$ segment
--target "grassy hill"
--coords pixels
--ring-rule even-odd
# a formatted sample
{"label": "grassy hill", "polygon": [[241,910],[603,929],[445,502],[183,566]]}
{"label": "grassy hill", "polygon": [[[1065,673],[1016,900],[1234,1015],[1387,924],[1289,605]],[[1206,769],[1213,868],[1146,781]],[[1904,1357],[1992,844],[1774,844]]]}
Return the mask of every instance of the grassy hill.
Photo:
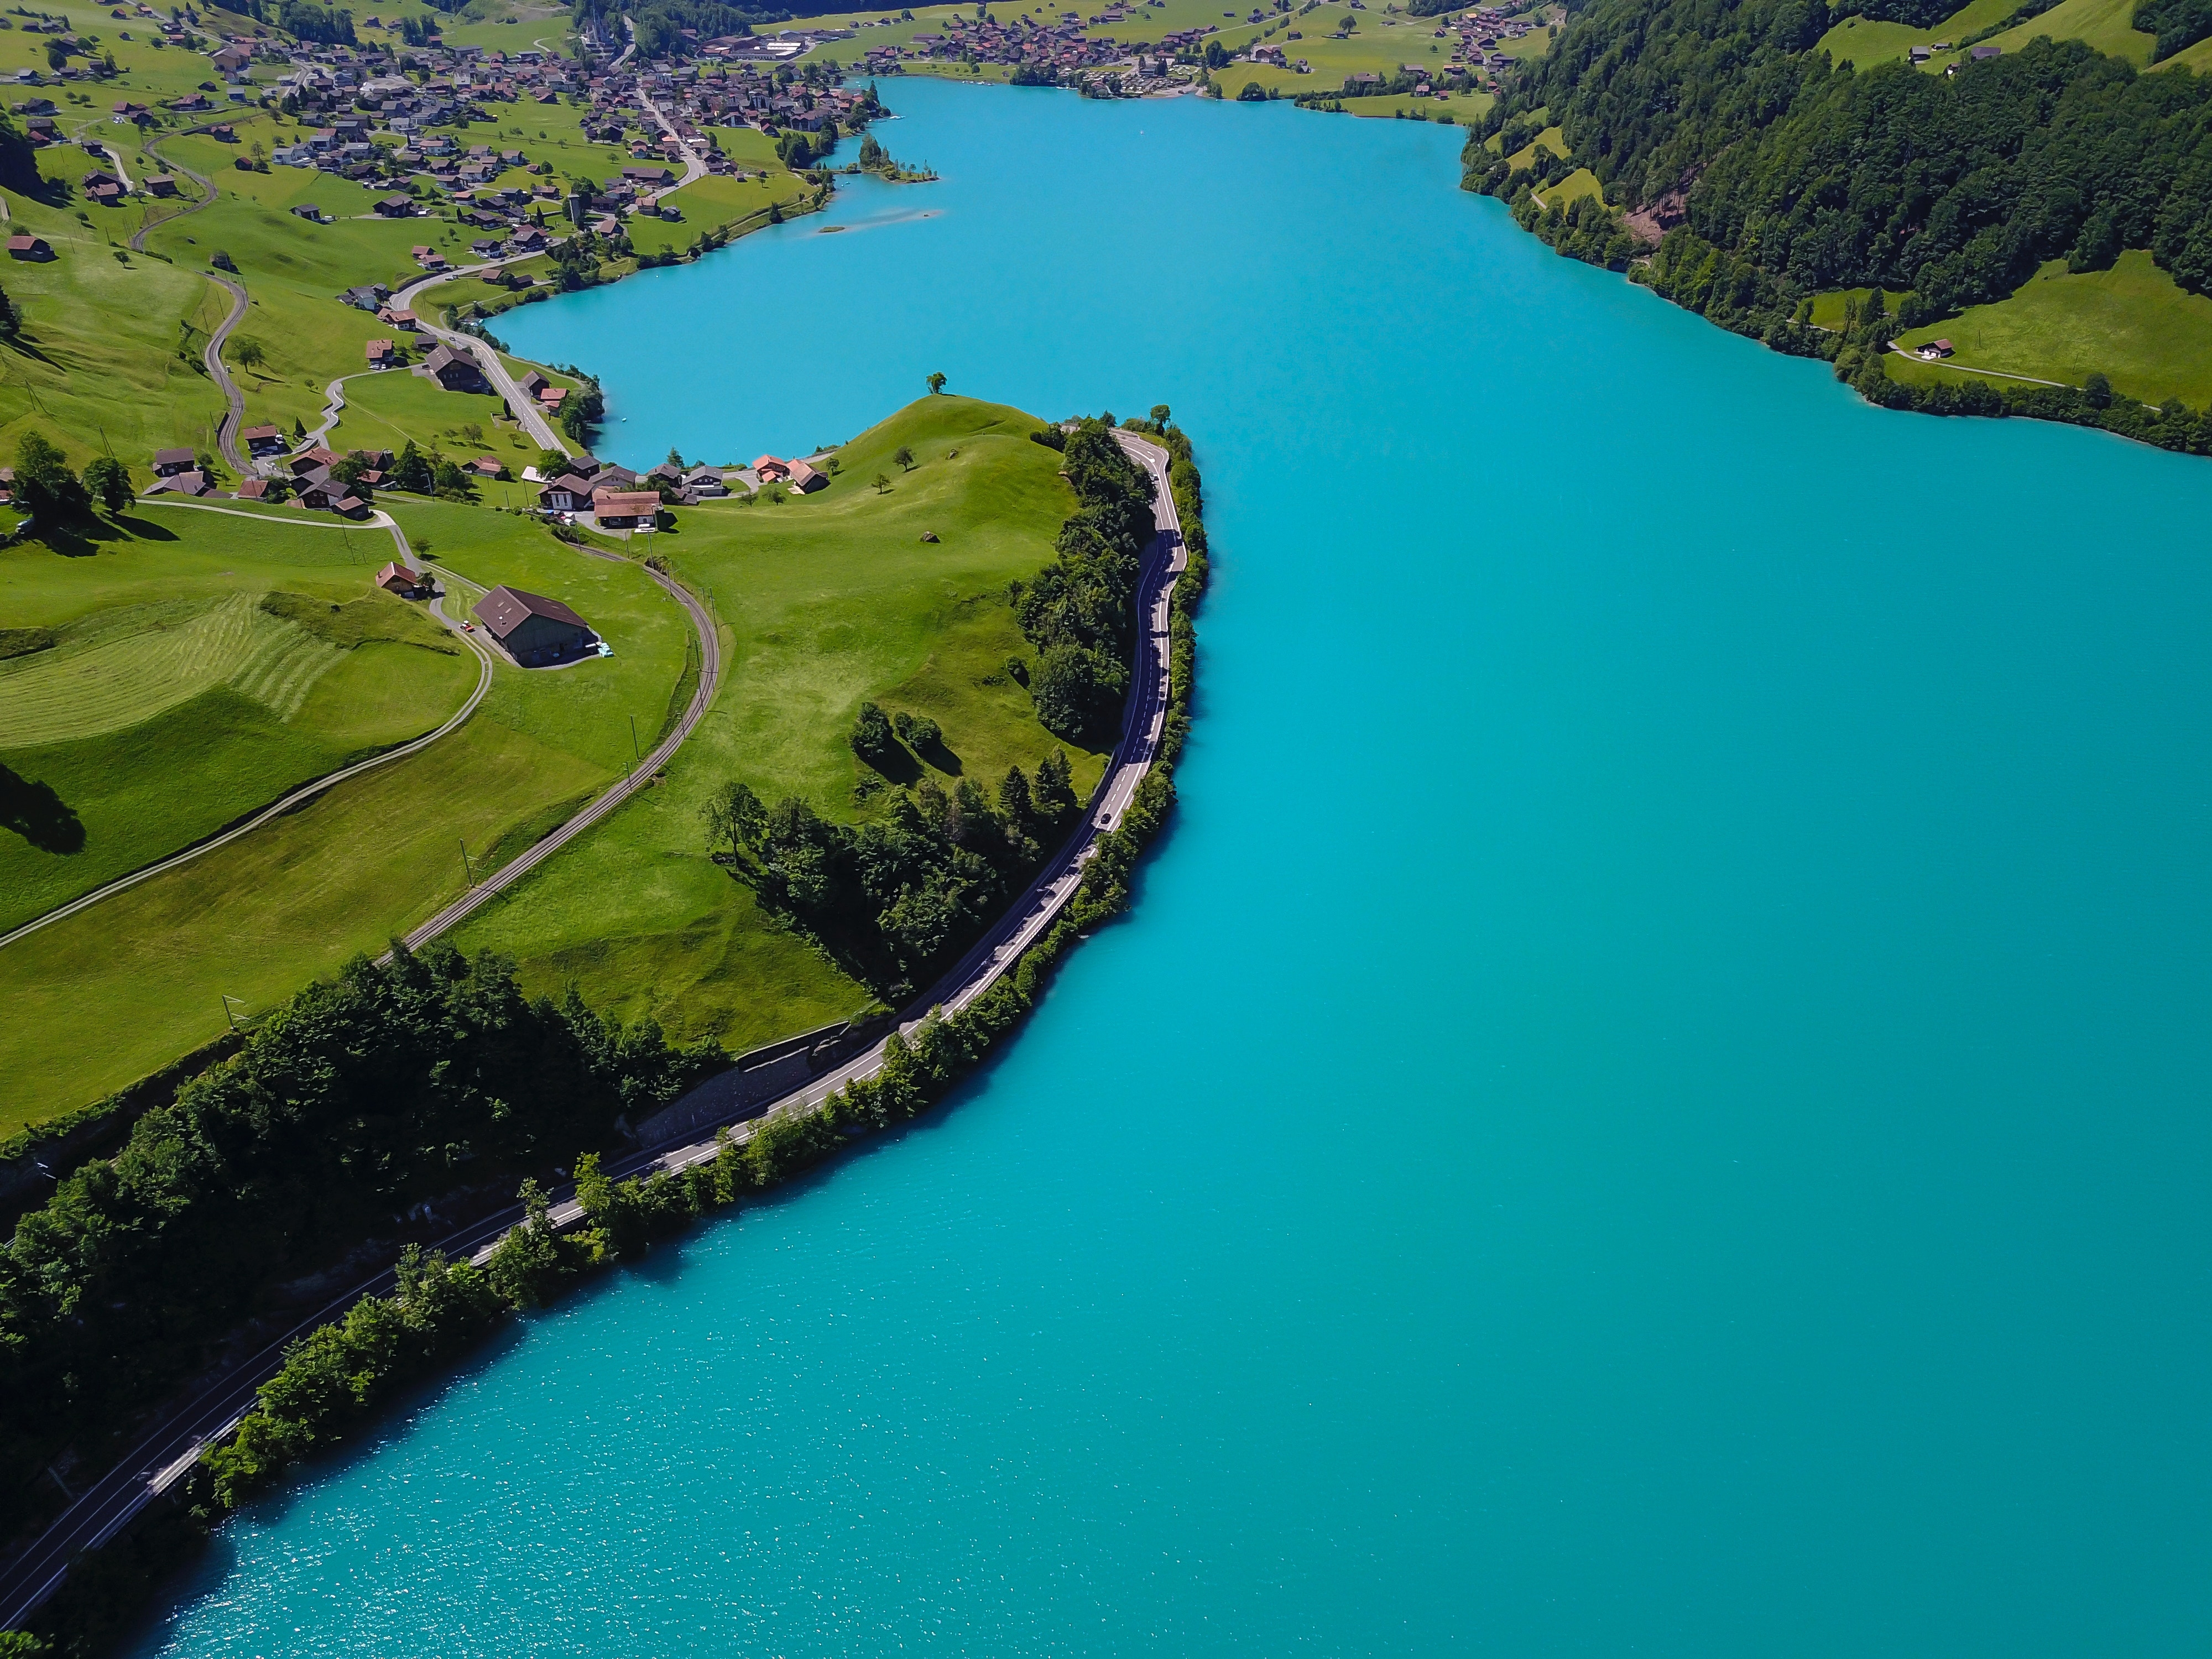
{"label": "grassy hill", "polygon": [[[0,950],[0,996],[12,1013],[0,1026],[0,1135],[97,1098],[204,1042],[224,1027],[224,994],[264,1009],[359,951],[374,951],[464,890],[464,845],[479,873],[506,861],[567,817],[631,763],[633,726],[647,740],[661,727],[693,659],[688,618],[635,562],[592,557],[557,542],[535,524],[477,506],[387,503],[416,544],[471,585],[511,583],[569,602],[611,643],[615,654],[548,673],[501,666],[486,701],[459,730],[420,753],[337,787],[304,808],[189,864]],[[340,538],[270,516],[284,538],[315,539],[301,564]],[[217,516],[149,505],[140,513],[182,535],[179,520]],[[345,533],[380,562],[391,550],[388,538],[357,528]],[[252,533],[245,520],[216,520]]]}
{"label": "grassy hill", "polygon": [[477,660],[404,601],[371,587],[372,573],[392,553],[390,539],[374,530],[281,526],[149,506],[68,556],[33,542],[0,550],[0,613],[40,647],[0,659],[0,758],[19,793],[50,789],[68,816],[37,841],[20,834],[0,838],[0,932],[202,838],[301,783],[435,727],[477,682]]}
{"label": "grassy hill", "polygon": [[1923,67],[1938,73],[1966,55],[1960,44],[1972,35],[2003,51],[2016,51],[2039,35],[2056,40],[2079,40],[2100,52],[2144,68],[2150,64],[2154,36],[2132,27],[2136,0],[2063,0],[2040,15],[1996,34],[1984,34],[2020,10],[2020,0],[1972,0],[1970,3],[1930,27],[1918,28],[1896,22],[1855,16],[1841,19],[1820,40],[1817,48],[1864,69],[1886,62],[1906,60],[1913,46],[1936,48]]}
{"label": "grassy hill", "polygon": [[[2212,404],[2212,298],[2184,291],[2142,251],[2123,253],[2110,270],[2074,274],[2056,259],[2004,301],[1971,307],[1954,319],[1907,331],[1898,337],[1907,347],[1942,337],[1954,342],[1958,363],[2076,386],[2101,371],[2120,395],[2155,404],[2177,397],[2195,408]],[[1948,364],[1940,373],[1960,373]]]}
{"label": "grassy hill", "polygon": [[[653,549],[693,590],[712,599],[722,625],[727,669],[718,702],[659,783],[464,925],[460,942],[513,954],[526,984],[551,990],[574,981],[595,1005],[658,1018],[671,1031],[744,1047],[848,1015],[872,1000],[868,991],[757,910],[750,890],[710,860],[697,809],[714,786],[735,777],[769,801],[798,793],[830,816],[852,821],[882,811],[887,796],[854,793],[871,773],[853,755],[847,737],[863,699],[938,720],[956,774],[932,767],[943,786],[967,775],[992,793],[1010,765],[1031,769],[1060,743],[1042,728],[1007,659],[1030,654],[1008,602],[1008,584],[1041,568],[1072,502],[1054,452],[1026,439],[1036,419],[1004,406],[943,395],[915,403],[847,445],[830,489],[781,505],[717,503],[685,512]],[[1103,756],[1069,748],[1079,792],[1096,783]],[[902,445],[919,459],[910,471],[890,459]]]}

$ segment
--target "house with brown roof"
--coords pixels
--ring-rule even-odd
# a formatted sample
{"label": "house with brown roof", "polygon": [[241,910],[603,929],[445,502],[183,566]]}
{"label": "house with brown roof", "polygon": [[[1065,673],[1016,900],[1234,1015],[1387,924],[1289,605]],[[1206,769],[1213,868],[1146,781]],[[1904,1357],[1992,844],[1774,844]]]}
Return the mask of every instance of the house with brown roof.
{"label": "house with brown roof", "polygon": [[827,487],[830,481],[826,475],[803,460],[794,460],[789,464],[789,483],[801,492],[812,492]]}
{"label": "house with brown roof", "polygon": [[390,368],[394,361],[394,342],[389,338],[371,339],[365,344],[365,354],[368,365],[371,369],[383,369]]}
{"label": "house with brown roof", "polygon": [[196,469],[161,475],[147,489],[146,494],[171,493],[195,496],[204,496],[215,493],[215,485],[204,473]]}
{"label": "house with brown roof", "polygon": [[245,428],[240,434],[250,454],[258,459],[282,453],[284,446],[283,435],[280,428],[271,423]]}
{"label": "house with brown roof", "polygon": [[502,585],[491,590],[473,609],[474,617],[518,665],[532,665],[574,659],[585,653],[596,641],[589,627],[579,615],[560,601]]}
{"label": "house with brown roof", "polygon": [[585,479],[574,474],[563,474],[561,477],[542,487],[538,493],[541,509],[555,512],[571,512],[589,510],[592,505],[592,486]]}
{"label": "house with brown roof", "polygon": [[762,484],[787,482],[792,476],[792,463],[772,455],[763,454],[757,459],[751,468]]}
{"label": "house with brown roof", "polygon": [[50,245],[45,239],[32,234],[18,234],[8,238],[7,250],[10,258],[20,260],[44,262],[51,260],[55,257]]}
{"label": "house with brown roof", "polygon": [[651,528],[662,504],[658,490],[634,491],[599,489],[592,492],[592,510],[599,527],[609,530]]}
{"label": "house with brown roof", "polygon": [[376,578],[376,586],[404,598],[416,598],[428,592],[428,583],[422,575],[396,562],[390,562],[381,568]]}
{"label": "house with brown roof", "polygon": [[189,447],[161,449],[155,453],[153,471],[157,477],[167,477],[193,471],[197,464],[194,452]]}
{"label": "house with brown roof", "polygon": [[441,343],[425,359],[421,370],[425,375],[436,380],[444,390],[459,392],[481,392],[486,389],[480,366],[473,356],[459,352]]}

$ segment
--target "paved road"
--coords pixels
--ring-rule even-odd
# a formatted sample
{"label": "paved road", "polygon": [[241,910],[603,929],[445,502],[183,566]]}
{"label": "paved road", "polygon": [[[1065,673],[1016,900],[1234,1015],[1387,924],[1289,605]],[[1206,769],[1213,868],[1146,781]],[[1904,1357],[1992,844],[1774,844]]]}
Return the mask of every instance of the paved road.
{"label": "paved road", "polygon": [[572,453],[568,443],[546,418],[537,400],[522,391],[494,348],[472,336],[444,328],[429,321],[416,306],[417,296],[443,283],[495,270],[538,255],[535,253],[513,256],[428,275],[410,283],[394,294],[389,303],[394,308],[417,308],[418,328],[443,343],[475,358],[491,386],[500,394],[518,422],[542,448]]}
{"label": "paved road", "polygon": [[[252,469],[237,448],[237,438],[242,424],[244,398],[222,359],[222,349],[226,339],[246,315],[249,296],[241,284],[225,275],[211,271],[203,274],[231,294],[233,303],[230,313],[211,334],[202,355],[210,378],[225,396],[228,407],[216,432],[217,447],[226,464],[240,477],[252,477]],[[205,210],[217,200],[217,191],[213,181],[192,169],[164,158],[164,161],[197,184],[204,193],[202,198],[174,214],[142,226],[128,240],[131,252],[143,252],[146,236],[153,229]],[[118,151],[107,149],[120,172],[123,165]],[[143,148],[158,155],[157,140],[149,140]]]}
{"label": "paved road", "polygon": [[[443,597],[430,601],[429,612],[459,637],[479,659],[479,680],[464,704],[438,728],[407,743],[301,787],[237,826],[167,859],[110,882],[1,936],[1,948],[155,877],[179,867],[240,838],[342,782],[415,754],[455,730],[471,715],[491,686],[495,659],[474,633],[463,630],[459,619],[445,614]],[[140,505],[215,513],[270,522],[268,516],[173,497],[154,496]],[[410,556],[404,533],[388,515],[379,510],[368,522],[392,532],[403,564]],[[312,529],[344,529],[350,526],[303,520],[301,526]]]}
{"label": "paved road", "polygon": [[678,184],[669,188],[679,189],[705,177],[708,170],[708,166],[688,141],[683,138],[672,121],[640,88],[637,95],[641,104],[667,137],[674,140],[684,162],[684,173]]}
{"label": "paved road", "polygon": [[[1127,450],[1157,480],[1156,537],[1139,591],[1139,655],[1121,738],[1084,823],[1017,903],[951,974],[908,1009],[902,1028],[909,1030],[934,1007],[956,1012],[997,981],[1059,915],[1074,892],[1100,835],[1118,825],[1137,785],[1155,759],[1164,728],[1169,689],[1168,606],[1174,582],[1187,563],[1179,521],[1167,483],[1167,453],[1135,434],[1116,434]],[[76,1552],[103,1541],[188,1469],[204,1446],[223,1437],[252,1405],[258,1386],[276,1372],[289,1340],[341,1315],[362,1296],[388,1291],[393,1276],[387,1267],[298,1322],[289,1333],[178,1402],[105,1477],[82,1492],[26,1553],[0,1573],[0,1629],[16,1628],[59,1583]],[[731,1139],[741,1144],[772,1117],[811,1109],[841,1087],[880,1069],[880,1053],[857,1058],[731,1127]],[[720,1146],[712,1136],[670,1149],[645,1149],[609,1165],[617,1178],[653,1169],[679,1170],[714,1158]],[[524,1214],[511,1206],[439,1242],[447,1256],[481,1261]],[[514,874],[550,855],[542,842],[483,889],[409,937],[410,945],[449,926]],[[703,711],[720,658],[715,646],[685,720],[635,777],[647,778]],[[565,842],[628,795],[627,784],[556,832]],[[551,1210],[556,1223],[572,1225],[582,1214],[571,1195]],[[676,590],[709,642],[714,633],[694,600]]]}

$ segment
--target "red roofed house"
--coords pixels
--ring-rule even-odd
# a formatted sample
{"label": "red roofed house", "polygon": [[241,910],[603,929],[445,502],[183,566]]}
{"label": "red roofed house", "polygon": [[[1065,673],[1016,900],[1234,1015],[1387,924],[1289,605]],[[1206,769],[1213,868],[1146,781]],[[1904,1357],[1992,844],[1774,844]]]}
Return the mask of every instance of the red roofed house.
{"label": "red roofed house", "polygon": [[427,591],[428,585],[422,575],[393,561],[386,564],[378,574],[376,583],[379,587],[405,598],[414,598]]}
{"label": "red roofed house", "polygon": [[773,456],[764,454],[755,460],[752,469],[762,483],[787,481],[792,477],[792,463]]}

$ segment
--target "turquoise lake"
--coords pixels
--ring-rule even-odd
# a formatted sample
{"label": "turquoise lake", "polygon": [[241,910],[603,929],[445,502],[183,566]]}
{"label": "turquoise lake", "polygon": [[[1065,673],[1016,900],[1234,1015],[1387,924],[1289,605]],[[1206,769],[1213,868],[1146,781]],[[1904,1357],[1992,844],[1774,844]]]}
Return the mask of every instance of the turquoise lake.
{"label": "turquoise lake", "polygon": [[744,459],[845,439],[921,391],[924,375],[1049,416],[1167,402],[1198,442],[1217,563],[1181,809],[1128,920],[1089,943],[990,1073],[926,1122],[529,1322],[362,1447],[228,1528],[140,1646],[167,1656],[1230,1655],[2085,1656],[2203,1653],[2212,1626],[2212,465],[2049,425],[1901,416],[1522,235],[1498,204],[1458,192],[1455,131],[1236,105],[1085,102],[1066,94],[890,81],[884,143],[941,184],[848,183],[834,210],[685,266],[502,318],[515,348],[605,374],[616,459]]}

